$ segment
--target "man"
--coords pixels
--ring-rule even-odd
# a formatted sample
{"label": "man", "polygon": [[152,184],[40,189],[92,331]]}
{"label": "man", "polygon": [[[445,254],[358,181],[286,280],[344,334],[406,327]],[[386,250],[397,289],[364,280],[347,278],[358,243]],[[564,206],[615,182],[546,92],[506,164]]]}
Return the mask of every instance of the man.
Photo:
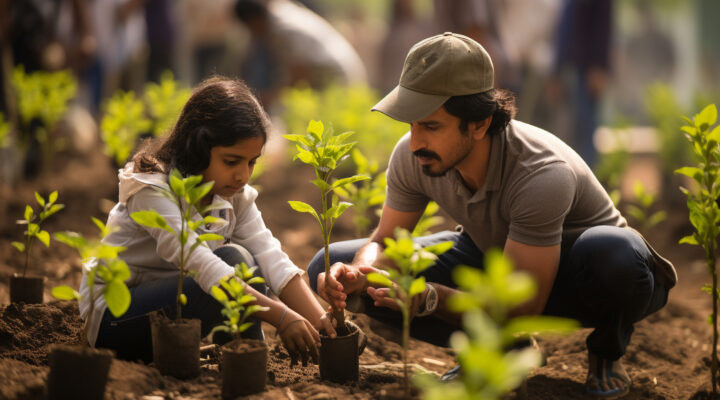
{"label": "man", "polygon": [[461,232],[443,232],[415,239],[423,246],[451,239],[455,247],[438,258],[437,264],[424,272],[429,288],[419,296],[419,308],[410,331],[415,337],[444,346],[450,333],[459,328],[461,317],[446,308],[445,300],[456,290],[450,273],[458,263],[483,268],[483,254],[489,247],[501,247],[517,268],[533,275],[539,287],[535,298],[513,310],[513,315],[542,313],[573,318],[594,329],[587,339],[589,362],[587,392],[601,397],[618,396],[628,392],[631,382],[621,363],[635,323],[666,304],[668,291],[678,280],[673,266],[659,255],[626,222],[583,160],[568,146],[548,132],[512,119],[516,110],[511,93],[493,87],[494,74],[490,56],[476,41],[458,34],[446,33],[420,41],[408,52],[398,86],[372,109],[410,124],[410,132],[399,141],[391,157],[387,173],[387,197],[379,224],[371,238],[333,244],[330,249],[333,264],[329,284],[325,286],[321,254],[315,257],[308,269],[311,285],[336,308],[345,308],[348,294],[367,293],[366,314],[383,321],[398,321],[386,290],[369,287],[365,278],[381,255],[383,238],[392,236],[395,227],[413,229],[429,200],[434,200],[465,229]]}

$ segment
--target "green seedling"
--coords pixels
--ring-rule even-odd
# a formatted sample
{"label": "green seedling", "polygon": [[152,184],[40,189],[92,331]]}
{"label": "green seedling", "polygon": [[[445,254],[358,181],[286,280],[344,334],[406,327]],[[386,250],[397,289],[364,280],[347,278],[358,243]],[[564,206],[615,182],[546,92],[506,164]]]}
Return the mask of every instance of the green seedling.
{"label": "green seedling", "polygon": [[161,80],[159,84],[152,82],[148,83],[145,88],[145,101],[147,105],[148,116],[154,121],[152,131],[154,136],[158,137],[169,131],[175,123],[183,107],[191,95],[191,90],[181,86],[179,82],[175,80],[172,72],[168,70],[162,73]]}
{"label": "green seedling", "polygon": [[647,232],[667,218],[667,213],[665,210],[661,210],[654,212],[650,212],[655,202],[655,195],[647,191],[644,185],[640,181],[636,181],[633,186],[634,204],[629,204],[626,209],[627,214],[634,219],[639,225],[640,231]]}
{"label": "green seedling", "polygon": [[[326,285],[329,278],[330,261],[329,256],[329,247],[331,232],[335,222],[352,204],[347,202],[338,202],[338,197],[333,195],[330,203],[328,199],[334,190],[355,182],[370,179],[366,176],[356,175],[331,181],[333,175],[339,163],[346,159],[354,144],[345,142],[353,133],[347,132],[336,135],[330,125],[326,129],[321,121],[310,120],[305,135],[293,134],[282,136],[296,145],[297,153],[293,159],[300,159],[303,163],[313,166],[317,178],[311,182],[321,190],[321,210],[319,214],[313,207],[306,203],[298,201],[289,201],[290,206],[296,211],[312,214],[320,225],[323,233],[325,273]],[[344,333],[344,310],[333,312],[333,314],[338,323],[339,335]]]}
{"label": "green seedling", "polygon": [[[203,234],[192,237],[202,225],[216,223],[224,221],[220,218],[205,214],[219,206],[212,205],[202,206],[201,201],[211,190],[214,182],[202,183],[202,176],[198,175],[184,178],[176,168],[169,173],[169,183],[170,189],[153,187],[177,206],[180,214],[179,231],[170,226],[164,217],[154,210],[137,211],[131,214],[131,218],[139,224],[151,228],[162,229],[176,236],[178,240],[180,248],[179,262],[177,266],[179,272],[176,302],[176,321],[181,319],[182,306],[187,303],[187,298],[182,292],[182,287],[185,276],[191,273],[186,267],[187,260],[198,246],[212,240],[224,240],[223,236],[216,234]],[[190,248],[186,246],[192,241]]]}
{"label": "green seedling", "polygon": [[234,339],[240,339],[240,334],[252,326],[253,322],[245,322],[254,312],[266,311],[270,308],[257,305],[248,304],[257,300],[252,294],[245,294],[245,286],[257,283],[265,283],[262,277],[254,276],[254,272],[257,267],[249,268],[244,262],[235,266],[235,272],[234,277],[220,282],[219,286],[212,286],[211,293],[214,298],[224,306],[221,312],[226,318],[223,325],[216,326],[212,329],[211,334],[218,331],[226,332],[232,335]]}
{"label": "green seedling", "polygon": [[35,198],[40,208],[37,213],[30,205],[26,205],[23,220],[18,220],[16,224],[28,226],[24,233],[25,239],[24,243],[16,241],[11,242],[12,246],[25,255],[22,277],[25,277],[29,262],[29,255],[34,239],[37,239],[47,247],[49,247],[50,241],[50,234],[45,230],[41,229],[41,224],[48,218],[64,208],[64,204],[56,204],[59,192],[53,191],[46,200],[35,191]]}
{"label": "green seedling", "polygon": [[713,336],[711,350],[711,379],[714,393],[717,393],[718,363],[717,349],[718,341],[718,326],[717,322],[719,291],[718,293],[716,264],[717,240],[720,230],[720,209],[717,202],[720,197],[720,125],[713,127],[717,121],[717,107],[713,103],[705,108],[691,120],[687,117],[683,117],[687,125],[680,127],[690,142],[698,161],[696,166],[687,166],[676,170],[675,172],[692,178],[700,187],[695,193],[683,187],[679,188],[687,197],[687,206],[689,210],[689,219],[695,229],[693,234],[683,237],[679,242],[702,247],[705,252],[705,259],[712,283],[702,288],[711,295],[713,307],[712,313],[708,318],[708,323],[712,326]]}
{"label": "green seedling", "polygon": [[4,114],[0,113],[0,149],[3,148],[9,147],[11,143],[11,126],[9,122],[5,120]]}
{"label": "green seedling", "polygon": [[351,156],[356,166],[356,175],[363,175],[368,177],[369,179],[361,181],[357,184],[351,183],[335,189],[335,193],[342,198],[348,200],[353,206],[354,211],[353,222],[356,237],[366,237],[372,220],[367,216],[368,212],[371,208],[379,206],[383,204],[385,200],[386,181],[385,172],[379,172],[378,162],[374,161],[370,161],[357,149],[352,149]]}
{"label": "green seedling", "polygon": [[463,331],[451,335],[451,346],[455,350],[462,372],[459,379],[449,382],[442,382],[430,375],[416,375],[416,382],[424,391],[423,398],[432,400],[447,399],[499,399],[520,385],[532,369],[540,365],[542,358],[540,353],[532,347],[507,351],[508,347],[518,339],[544,333],[567,334],[579,329],[579,324],[575,321],[562,318],[536,315],[507,318],[510,310],[532,298],[536,291],[536,284],[527,273],[514,271],[512,264],[498,249],[490,249],[485,256],[485,270],[464,266],[457,266],[452,275],[460,291],[448,300],[448,308],[463,315]]}
{"label": "green seedling", "polygon": [[26,73],[24,67],[20,65],[14,69],[11,78],[11,82],[16,94],[18,111],[20,118],[18,123],[20,131],[23,132],[20,143],[23,149],[27,149],[33,139],[40,143],[44,159],[43,168],[49,168],[54,152],[63,147],[63,143],[58,140],[53,140],[51,135],[60,119],[67,112],[69,101],[75,97],[77,92],[77,81],[69,70],[54,72],[39,71],[31,73]]}
{"label": "green seedling", "polygon": [[413,237],[425,236],[431,233],[430,229],[433,227],[443,223],[444,222],[444,218],[440,216],[436,215],[439,210],[439,206],[435,201],[430,201],[427,206],[416,225],[412,233]]}
{"label": "green seedling", "polygon": [[[100,239],[88,240],[76,232],[58,232],[53,235],[55,239],[77,250],[83,264],[88,269],[87,280],[89,291],[89,307],[88,320],[83,331],[83,343],[88,343],[87,336],[87,329],[91,326],[94,313],[94,306],[96,277],[103,281],[102,294],[110,311],[116,318],[122,316],[129,308],[131,297],[129,290],[124,282],[131,277],[128,266],[122,259],[118,258],[118,254],[126,249],[125,247],[108,245],[100,241],[112,230],[96,218],[91,218],[101,232]],[[53,296],[61,300],[81,300],[81,295],[70,286],[55,286],[51,292]]]}
{"label": "green seedling", "polygon": [[100,126],[105,146],[105,154],[113,158],[117,166],[123,165],[135,148],[141,135],[151,129],[153,123],[145,115],[144,105],[141,99],[138,99],[132,91],[128,92],[118,91],[105,103],[104,112]]}
{"label": "green seedling", "polygon": [[399,228],[395,231],[395,238],[385,238],[385,245],[384,254],[396,265],[384,267],[384,273],[368,273],[367,278],[370,283],[388,288],[390,297],[394,299],[402,314],[403,320],[403,332],[402,337],[404,376],[404,384],[405,396],[409,398],[410,394],[410,388],[407,357],[409,338],[410,323],[412,319],[413,298],[426,290],[425,276],[417,276],[435,263],[438,256],[452,248],[453,243],[448,241],[422,248],[412,240],[410,233],[406,230]]}
{"label": "green seedling", "polygon": [[[336,85],[331,85],[322,90],[314,90],[304,85],[300,85],[284,90],[281,94],[281,102],[284,107],[283,120],[289,132],[302,132],[307,124],[307,116],[312,115],[323,121],[332,121],[336,130],[340,132],[351,131],[356,132],[357,148],[370,159],[379,160],[388,160],[394,146],[398,139],[408,131],[408,124],[390,119],[379,113],[367,113],[381,97],[378,93],[367,85],[357,84],[352,86]],[[380,165],[380,169],[384,169],[384,165]]]}

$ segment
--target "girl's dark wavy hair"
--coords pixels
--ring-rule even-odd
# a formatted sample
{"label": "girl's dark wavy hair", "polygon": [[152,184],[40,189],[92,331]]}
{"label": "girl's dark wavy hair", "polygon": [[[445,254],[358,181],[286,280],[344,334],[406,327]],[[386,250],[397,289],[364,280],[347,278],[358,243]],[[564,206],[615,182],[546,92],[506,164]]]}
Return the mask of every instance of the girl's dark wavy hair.
{"label": "girl's dark wavy hair", "polygon": [[461,132],[467,132],[469,122],[475,122],[483,120],[490,116],[493,117],[487,132],[489,135],[493,135],[504,130],[509,123],[515,116],[517,112],[517,108],[515,104],[515,97],[512,92],[502,89],[492,89],[485,92],[475,94],[459,96],[454,96],[447,100],[443,106],[449,114],[453,115],[461,119],[460,126]]}
{"label": "girl's dark wavy hair", "polygon": [[204,81],[197,86],[182,110],[174,128],[166,139],[161,141],[146,141],[132,160],[134,164],[134,172],[151,172],[168,173],[172,168],[177,168],[183,176],[198,174],[208,168],[210,161],[210,149],[217,146],[231,146],[241,140],[260,137],[266,141],[269,122],[267,115],[247,85],[243,81],[219,77],[214,77]]}

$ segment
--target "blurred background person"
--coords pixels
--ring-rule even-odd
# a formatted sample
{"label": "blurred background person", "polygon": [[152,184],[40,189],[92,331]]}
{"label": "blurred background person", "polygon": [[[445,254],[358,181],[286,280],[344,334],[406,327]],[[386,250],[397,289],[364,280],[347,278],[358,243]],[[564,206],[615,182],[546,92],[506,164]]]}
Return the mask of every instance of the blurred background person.
{"label": "blurred background person", "polygon": [[251,34],[249,49],[242,61],[242,76],[250,86],[257,91],[262,102],[268,108],[274,101],[282,87],[293,86],[300,82],[305,82],[312,88],[321,88],[331,83],[346,84],[367,82],[367,74],[364,64],[354,49],[343,36],[324,19],[299,3],[289,0],[238,0],[235,4],[235,14]]}

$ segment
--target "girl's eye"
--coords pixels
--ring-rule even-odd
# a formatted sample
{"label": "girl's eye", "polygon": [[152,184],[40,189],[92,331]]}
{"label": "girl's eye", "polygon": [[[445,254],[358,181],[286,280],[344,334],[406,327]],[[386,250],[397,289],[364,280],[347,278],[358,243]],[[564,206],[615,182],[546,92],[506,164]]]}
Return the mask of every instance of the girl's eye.
{"label": "girl's eye", "polygon": [[237,165],[238,161],[234,160],[224,160],[225,164],[229,166],[233,166]]}
{"label": "girl's eye", "polygon": [[255,166],[257,162],[257,160],[252,160],[249,162],[249,166]]}

